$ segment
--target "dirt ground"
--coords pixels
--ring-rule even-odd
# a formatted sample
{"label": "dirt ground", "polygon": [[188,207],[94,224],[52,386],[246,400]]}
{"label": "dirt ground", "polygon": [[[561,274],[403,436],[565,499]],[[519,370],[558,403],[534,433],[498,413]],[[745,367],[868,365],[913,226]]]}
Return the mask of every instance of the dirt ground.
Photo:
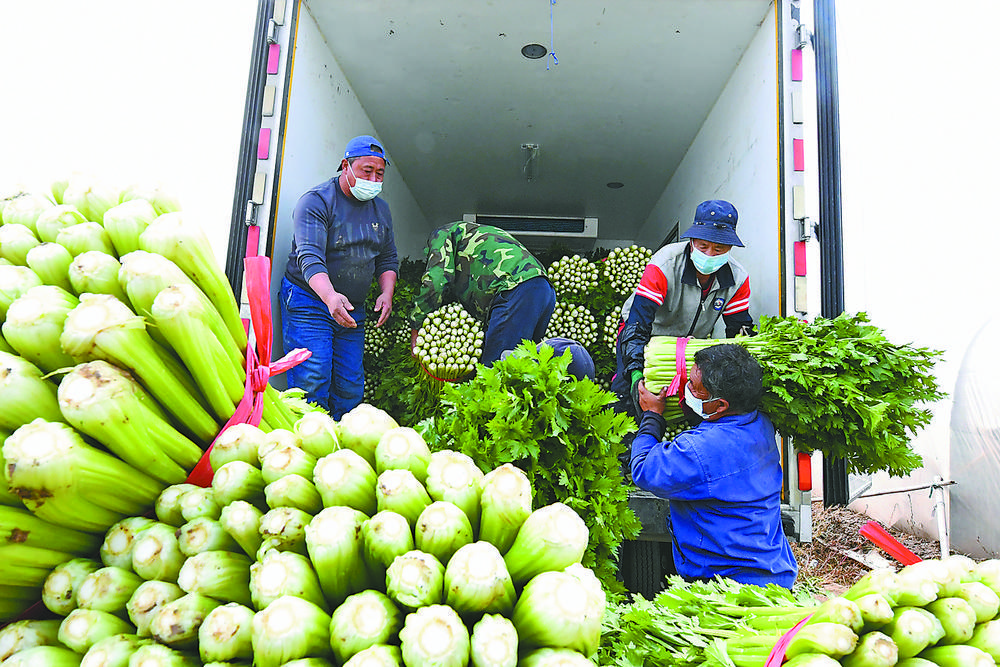
{"label": "dirt ground", "polygon": [[[844,591],[864,574],[881,563],[900,568],[900,563],[859,533],[860,529],[871,518],[844,507],[824,507],[821,501],[814,501],[812,505],[813,527],[813,539],[811,543],[793,543],[793,551],[799,566],[798,584],[818,595],[836,595]],[[939,541],[913,536],[889,527],[888,532],[911,551],[922,559],[939,558],[941,554]]]}

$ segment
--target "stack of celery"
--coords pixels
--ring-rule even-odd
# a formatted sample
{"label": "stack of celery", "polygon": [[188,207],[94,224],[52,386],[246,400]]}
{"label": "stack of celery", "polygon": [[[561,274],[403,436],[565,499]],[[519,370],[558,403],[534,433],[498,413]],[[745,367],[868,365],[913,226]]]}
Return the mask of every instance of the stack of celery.
{"label": "stack of celery", "polygon": [[[7,537],[0,545],[0,620],[14,618],[32,603],[51,567],[92,550],[115,521],[149,511],[163,487],[184,481],[243,396],[247,339],[230,285],[218,266],[202,230],[179,211],[176,203],[158,191],[113,190],[81,177],[52,185],[51,194],[23,194],[0,202],[0,433],[4,480],[0,487],[0,533]],[[286,407],[275,390],[267,388],[263,428],[291,428],[298,414]]]}
{"label": "stack of celery", "polygon": [[484,474],[469,457],[447,450],[431,453],[419,433],[364,403],[336,422],[324,412],[305,413],[290,428],[265,431],[247,424],[224,430],[209,454],[215,473],[210,489],[175,483],[165,488],[155,501],[155,515],[123,518],[106,532],[97,556],[74,559],[55,568],[46,579],[41,600],[60,619],[17,622],[0,635],[10,666],[92,666],[257,665],[439,666],[594,665],[606,597],[594,573],[580,564],[590,536],[582,518],[561,502],[533,509],[531,485],[523,471],[508,463]]}
{"label": "stack of celery", "polygon": [[[707,665],[717,667],[761,667],[773,652],[785,658],[784,667],[933,667],[985,667],[995,665],[1000,656],[1000,559],[977,562],[959,554],[945,558],[925,560],[896,570],[890,568],[871,571],[840,596],[821,602],[797,598],[779,587],[742,586],[724,579],[705,583],[675,582],[652,601],[641,600],[610,613],[602,643],[602,657],[621,659],[620,664]],[[792,637],[783,649],[774,648],[786,636]]]}

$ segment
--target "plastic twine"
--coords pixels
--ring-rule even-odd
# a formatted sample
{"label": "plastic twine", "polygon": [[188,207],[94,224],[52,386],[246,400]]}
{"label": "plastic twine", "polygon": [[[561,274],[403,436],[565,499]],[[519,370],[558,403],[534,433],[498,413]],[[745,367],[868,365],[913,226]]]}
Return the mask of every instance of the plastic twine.
{"label": "plastic twine", "polygon": [[691,337],[681,337],[676,339],[675,350],[675,355],[676,373],[669,386],[667,394],[669,396],[677,395],[682,387],[686,385],[687,381],[686,347]]}
{"label": "plastic twine", "polygon": [[800,621],[782,636],[772,649],[767,660],[763,667],[779,667],[784,660],[787,647],[800,629],[805,625],[812,615],[811,614]]}
{"label": "plastic twine", "polygon": [[[271,362],[273,328],[270,295],[270,278],[271,262],[269,257],[257,255],[256,249],[259,243],[259,227],[254,225],[249,228],[244,268],[248,301],[256,349],[248,343],[245,362],[246,379],[244,393],[233,414],[207,449],[188,477],[187,483],[205,487],[210,486],[214,472],[209,461],[209,455],[218,437],[234,424],[244,423],[259,426],[263,411],[263,395],[270,377],[281,373],[309,358],[312,352],[302,348],[293,350],[277,361]],[[243,327],[247,328],[248,324],[245,319]]]}

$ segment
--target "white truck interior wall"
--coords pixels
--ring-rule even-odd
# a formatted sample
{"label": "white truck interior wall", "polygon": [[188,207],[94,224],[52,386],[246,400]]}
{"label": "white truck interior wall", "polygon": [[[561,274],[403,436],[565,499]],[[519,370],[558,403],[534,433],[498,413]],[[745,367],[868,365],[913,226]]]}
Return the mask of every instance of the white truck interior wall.
{"label": "white truck interior wall", "polygon": [[[678,222],[681,233],[690,226],[697,204],[706,199],[724,199],[732,202],[739,212],[738,233],[746,248],[733,248],[733,256],[749,270],[752,288],[751,312],[756,320],[762,314],[776,314],[778,307],[779,274],[776,116],[775,19],[773,9],[769,12],[663,193],[640,231],[637,242],[655,249],[672,226]],[[724,336],[720,320],[716,336]]]}
{"label": "white truck interior wall", "polygon": [[[984,0],[963,5],[961,12],[943,11],[937,3],[890,0],[877,3],[841,3],[837,4],[846,307],[850,312],[866,311],[891,339],[945,351],[936,373],[941,388],[961,400],[956,388],[960,365],[973,338],[995,314],[996,250],[1000,243],[1000,231],[993,197],[1000,174],[995,157],[1000,151],[1000,139],[993,111],[986,105],[970,104],[970,96],[995,77],[996,51],[985,40],[969,39],[967,17],[974,16],[977,25],[990,25],[1000,17],[1000,5]],[[873,491],[885,491],[929,483],[935,474],[956,481],[952,493],[993,494],[1000,471],[995,463],[956,469],[950,460],[952,399],[935,404],[933,422],[914,439],[914,448],[924,456],[925,468],[908,479],[876,478]],[[853,505],[886,524],[937,537],[936,522],[927,490],[862,499]],[[951,507],[950,523],[958,535],[960,524],[982,524],[987,517],[983,505],[974,501]],[[1000,553],[1000,526],[977,536],[978,546]],[[973,546],[955,543],[956,551]],[[955,412],[968,409],[955,403]],[[990,406],[995,416],[1000,404]]]}
{"label": "white truck interior wall", "polygon": [[[292,213],[299,196],[308,189],[336,175],[347,141],[354,136],[365,134],[379,136],[330,50],[314,19],[304,5],[298,21],[295,60],[289,97],[275,229],[272,275],[272,301],[275,318],[275,351],[281,351],[280,316],[276,298],[291,245]],[[420,257],[430,228],[426,219],[394,163],[386,171],[382,197],[389,205],[392,214],[396,244],[400,256]],[[386,145],[387,158],[392,163],[392,146]]]}

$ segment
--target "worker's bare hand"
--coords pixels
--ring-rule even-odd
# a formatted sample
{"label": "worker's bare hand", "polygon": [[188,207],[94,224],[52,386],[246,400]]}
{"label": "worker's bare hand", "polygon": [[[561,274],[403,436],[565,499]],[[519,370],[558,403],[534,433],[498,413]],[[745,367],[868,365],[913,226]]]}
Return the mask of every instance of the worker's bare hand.
{"label": "worker's bare hand", "polygon": [[384,292],[377,297],[374,308],[378,312],[380,313],[375,326],[380,328],[388,318],[392,311],[392,295]]}
{"label": "worker's bare hand", "polygon": [[345,296],[339,293],[335,293],[328,303],[329,312],[336,323],[346,328],[356,328],[357,324],[348,312],[354,310],[353,306]]}
{"label": "worker's bare hand", "polygon": [[662,387],[660,391],[655,394],[649,391],[645,385],[645,380],[640,380],[638,386],[639,407],[644,411],[652,411],[662,415],[665,409],[667,398],[667,386]]}

